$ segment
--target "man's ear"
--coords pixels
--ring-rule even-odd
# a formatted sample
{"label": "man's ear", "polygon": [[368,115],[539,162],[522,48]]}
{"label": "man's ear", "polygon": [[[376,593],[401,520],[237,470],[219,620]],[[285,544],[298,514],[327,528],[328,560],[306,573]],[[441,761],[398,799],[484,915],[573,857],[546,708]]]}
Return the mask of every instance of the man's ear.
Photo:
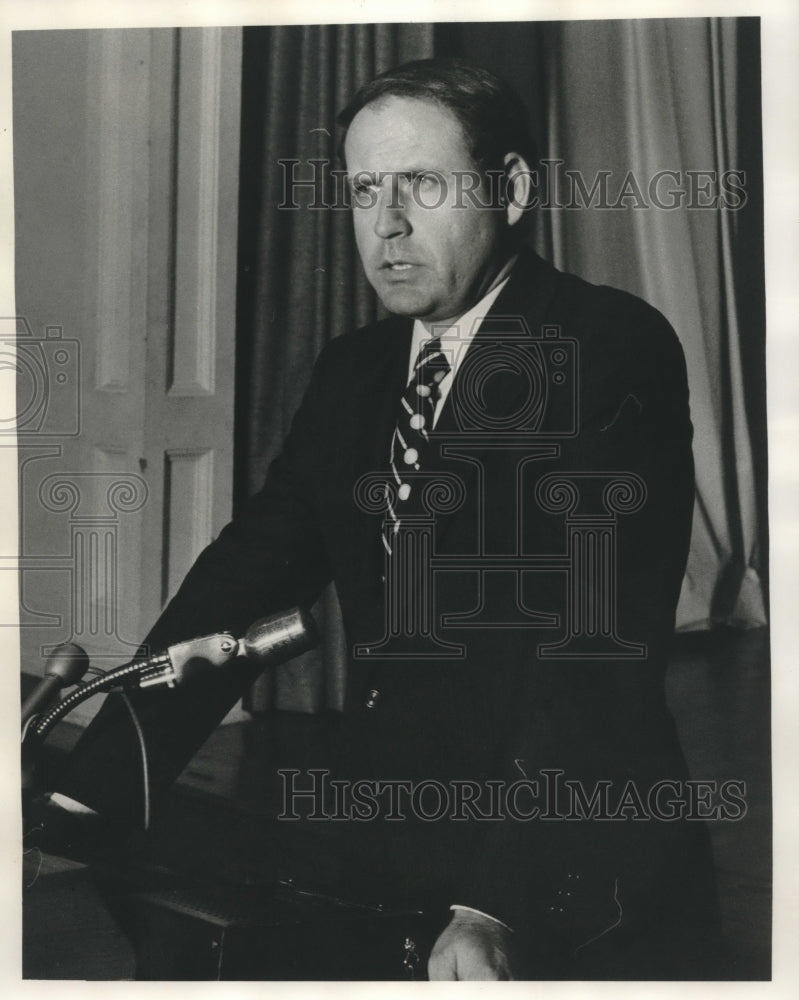
{"label": "man's ear", "polygon": [[504,158],[504,164],[507,175],[507,199],[505,208],[508,224],[512,226],[518,222],[532,203],[533,195],[533,175],[527,162],[523,156],[514,152],[509,152]]}

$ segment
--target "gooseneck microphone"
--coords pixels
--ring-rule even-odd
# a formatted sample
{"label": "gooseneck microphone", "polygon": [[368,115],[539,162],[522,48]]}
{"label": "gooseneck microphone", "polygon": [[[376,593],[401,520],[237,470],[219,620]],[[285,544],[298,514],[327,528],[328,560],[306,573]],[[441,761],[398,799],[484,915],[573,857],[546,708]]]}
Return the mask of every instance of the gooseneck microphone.
{"label": "gooseneck microphone", "polygon": [[21,712],[23,726],[33,716],[37,714],[47,706],[63,687],[71,687],[79,682],[89,666],[88,654],[79,645],[72,643],[63,643],[53,649],[45,665],[44,676],[23,702]]}
{"label": "gooseneck microphone", "polygon": [[139,688],[163,684],[173,687],[183,682],[195,672],[224,665],[239,655],[258,662],[263,666],[283,662],[311,649],[319,640],[314,620],[307,611],[296,608],[255,621],[242,639],[236,639],[229,633],[219,633],[194,639],[171,646],[164,652],[138,664]]}
{"label": "gooseneck microphone", "polygon": [[41,740],[54,725],[78,704],[95,694],[130,683],[143,688],[164,684],[173,687],[188,680],[193,674],[225,666],[239,656],[266,666],[284,662],[314,647],[318,641],[318,633],[312,615],[301,609],[295,608],[255,621],[240,640],[227,631],[176,644],[153,656],[123,665],[79,686],[31,726]]}

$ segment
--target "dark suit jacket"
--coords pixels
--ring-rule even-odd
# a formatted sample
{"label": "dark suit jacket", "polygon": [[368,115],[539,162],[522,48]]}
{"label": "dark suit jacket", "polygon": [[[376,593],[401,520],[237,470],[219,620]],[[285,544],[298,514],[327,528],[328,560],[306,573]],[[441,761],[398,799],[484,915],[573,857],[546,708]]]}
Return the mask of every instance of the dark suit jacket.
{"label": "dark suit jacket", "polygon": [[[591,789],[605,779],[617,790],[631,778],[644,790],[657,778],[683,779],[685,768],[663,692],[665,658],[688,549],[693,498],[691,432],[684,361],[678,340],[662,315],[631,295],[558,272],[531,252],[525,250],[466,356],[484,358],[467,379],[461,368],[436,427],[436,444],[425,471],[454,475],[464,488],[459,507],[434,519],[434,558],[465,557],[464,570],[452,561],[435,574],[435,620],[483,606],[484,619],[499,624],[534,611],[552,617],[539,627],[449,627],[441,636],[465,648],[459,659],[428,658],[424,642],[409,659],[357,658],[350,665],[336,770],[352,778],[513,782],[551,768]],[[331,578],[336,582],[350,648],[376,646],[385,629],[386,564],[379,536],[380,518],[354,501],[355,484],[365,475],[386,469],[389,443],[406,377],[412,322],[392,318],[333,340],[322,353],[280,456],[271,466],[264,488],[203,553],[146,641],[156,650],[185,637],[226,628],[239,635],[257,617],[295,604],[309,606]],[[707,912],[707,848],[697,824],[650,821],[383,822],[392,870],[373,874],[378,890],[411,903],[433,897],[478,908],[518,927],[542,928],[576,946],[615,922],[622,908],[625,927],[650,928]],[[568,555],[580,524],[608,528],[606,484],[619,472],[643,486],[643,501],[615,518],[615,537],[603,534],[614,569],[602,585],[615,600],[617,636],[646,650],[644,658],[617,656],[597,634],[586,637],[588,655],[549,659],[539,647],[560,642],[576,596],[561,562],[517,576],[499,573],[481,585],[475,555]],[[140,699],[156,788],[168,785],[254,675],[248,666],[171,692],[152,692]],[[59,790],[129,823],[139,814],[135,743],[115,708],[102,711],[83,738]],[[572,509],[540,494],[545,478],[579,474],[580,503]],[[528,333],[513,339],[521,317]],[[554,359],[555,341],[569,349]]]}

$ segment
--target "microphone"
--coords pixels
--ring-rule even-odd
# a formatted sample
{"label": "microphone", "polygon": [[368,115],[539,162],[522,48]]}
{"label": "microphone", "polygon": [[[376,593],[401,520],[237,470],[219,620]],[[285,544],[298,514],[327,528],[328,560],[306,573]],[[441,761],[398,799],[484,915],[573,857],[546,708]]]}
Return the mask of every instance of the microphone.
{"label": "microphone", "polygon": [[62,688],[77,684],[90,665],[87,653],[78,645],[73,643],[63,643],[53,649],[46,663],[43,678],[23,702],[21,712],[23,725],[47,705]]}
{"label": "microphone", "polygon": [[285,662],[314,647],[319,639],[315,623],[309,612],[298,607],[257,620],[252,624],[242,638],[236,639],[228,632],[201,637],[171,646],[164,652],[157,654],[138,666],[139,687],[143,688],[165,683],[170,687],[174,687],[196,672],[225,665],[238,656],[258,662],[264,666]]}
{"label": "microphone", "polygon": [[[97,693],[132,682],[143,688],[164,684],[172,688],[188,679],[194,674],[225,666],[238,656],[266,665],[284,662],[314,647],[319,639],[313,617],[306,611],[296,608],[257,620],[240,640],[227,631],[178,643],[144,661],[138,660],[116,668],[78,687],[60,701],[33,725],[36,738],[43,739],[56,723],[80,703]],[[72,647],[84,655],[79,647]]]}
{"label": "microphone", "polygon": [[318,643],[319,639],[315,621],[308,611],[297,608],[259,619],[250,626],[245,635],[239,642],[239,654],[266,664],[285,662],[313,648]]}

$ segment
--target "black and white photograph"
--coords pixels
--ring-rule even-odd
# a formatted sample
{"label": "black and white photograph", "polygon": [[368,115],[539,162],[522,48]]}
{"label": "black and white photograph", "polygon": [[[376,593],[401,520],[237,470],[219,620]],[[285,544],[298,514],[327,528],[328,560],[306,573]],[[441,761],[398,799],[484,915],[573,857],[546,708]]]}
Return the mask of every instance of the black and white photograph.
{"label": "black and white photograph", "polygon": [[773,725],[792,702],[772,697],[772,608],[787,606],[771,568],[796,548],[776,527],[782,419],[773,418],[778,293],[767,283],[769,179],[763,164],[767,18],[751,13],[603,17],[493,11],[476,20],[427,4],[427,13],[392,22],[310,14],[196,22],[179,6],[171,20],[23,24],[9,32],[13,287],[2,308],[3,459],[10,468],[2,558],[4,640],[16,639],[20,695],[21,833],[13,886],[24,980],[414,983],[418,981],[772,982]]}

